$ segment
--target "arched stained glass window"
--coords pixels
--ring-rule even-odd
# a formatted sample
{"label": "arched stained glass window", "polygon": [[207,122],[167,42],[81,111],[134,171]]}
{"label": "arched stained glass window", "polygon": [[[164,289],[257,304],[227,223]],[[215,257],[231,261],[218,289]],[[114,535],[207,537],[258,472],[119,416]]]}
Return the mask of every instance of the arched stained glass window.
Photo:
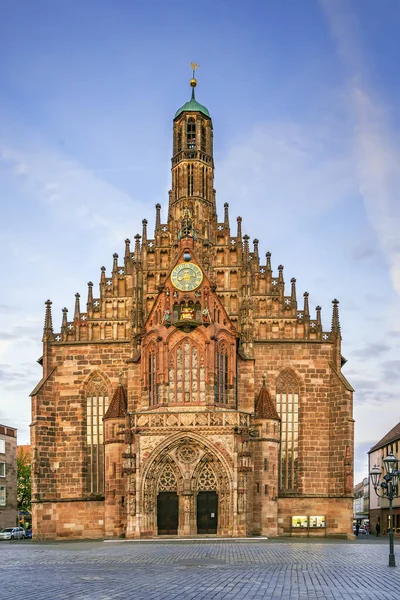
{"label": "arched stained glass window", "polygon": [[104,493],[104,439],[103,418],[108,408],[109,400],[107,388],[105,381],[98,373],[91,378],[86,387],[86,447],[87,465],[86,488],[88,493]]}
{"label": "arched stained glass window", "polygon": [[172,352],[169,359],[169,403],[180,403],[193,402],[197,403],[205,401],[205,373],[204,358],[203,354],[198,347],[186,337]]}
{"label": "arched stained glass window", "polygon": [[298,445],[299,423],[299,383],[297,378],[293,372],[289,370],[284,370],[278,377],[276,387],[276,405],[277,411],[281,419],[281,435],[280,452],[279,487],[283,490],[296,490],[298,487]]}

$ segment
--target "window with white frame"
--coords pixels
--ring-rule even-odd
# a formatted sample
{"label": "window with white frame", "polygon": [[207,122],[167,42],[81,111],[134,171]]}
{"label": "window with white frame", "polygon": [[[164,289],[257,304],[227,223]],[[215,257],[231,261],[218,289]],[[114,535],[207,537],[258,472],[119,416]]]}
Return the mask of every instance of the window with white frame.
{"label": "window with white frame", "polygon": [[5,441],[4,439],[0,439],[0,453],[5,453]]}
{"label": "window with white frame", "polygon": [[0,486],[0,506],[5,506],[6,504],[6,487],[4,486]]}
{"label": "window with white frame", "polygon": [[5,477],[6,469],[6,464],[4,462],[0,462],[0,477]]}

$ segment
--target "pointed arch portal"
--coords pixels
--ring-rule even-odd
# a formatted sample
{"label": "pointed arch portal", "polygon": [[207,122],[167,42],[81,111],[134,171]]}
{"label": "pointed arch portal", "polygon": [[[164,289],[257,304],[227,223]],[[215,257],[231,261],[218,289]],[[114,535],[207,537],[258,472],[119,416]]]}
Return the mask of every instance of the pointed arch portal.
{"label": "pointed arch portal", "polygon": [[224,533],[232,528],[232,472],[223,457],[209,442],[184,435],[159,449],[150,456],[142,476],[141,489],[143,516],[141,528],[144,532],[162,535],[187,535]]}

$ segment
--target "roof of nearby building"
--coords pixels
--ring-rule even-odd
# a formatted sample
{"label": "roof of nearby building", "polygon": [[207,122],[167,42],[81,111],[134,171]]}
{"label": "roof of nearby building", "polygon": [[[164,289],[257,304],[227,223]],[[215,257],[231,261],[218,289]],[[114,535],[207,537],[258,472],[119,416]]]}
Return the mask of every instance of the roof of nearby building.
{"label": "roof of nearby building", "polygon": [[400,422],[392,428],[381,440],[370,449],[369,453],[380,448],[400,439]]}
{"label": "roof of nearby building", "polygon": [[7,435],[11,437],[16,437],[17,428],[12,427],[0,424],[0,434],[5,435]]}

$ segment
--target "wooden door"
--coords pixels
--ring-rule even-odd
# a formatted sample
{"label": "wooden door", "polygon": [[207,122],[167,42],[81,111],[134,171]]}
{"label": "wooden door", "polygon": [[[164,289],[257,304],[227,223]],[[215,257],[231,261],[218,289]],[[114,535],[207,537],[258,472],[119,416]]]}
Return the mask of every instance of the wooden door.
{"label": "wooden door", "polygon": [[159,492],[157,499],[157,517],[158,535],[176,535],[178,530],[178,506],[179,504],[177,492]]}
{"label": "wooden door", "polygon": [[204,492],[199,492],[197,498],[197,528],[198,534],[217,534],[218,516],[218,494],[213,491],[206,491]]}

